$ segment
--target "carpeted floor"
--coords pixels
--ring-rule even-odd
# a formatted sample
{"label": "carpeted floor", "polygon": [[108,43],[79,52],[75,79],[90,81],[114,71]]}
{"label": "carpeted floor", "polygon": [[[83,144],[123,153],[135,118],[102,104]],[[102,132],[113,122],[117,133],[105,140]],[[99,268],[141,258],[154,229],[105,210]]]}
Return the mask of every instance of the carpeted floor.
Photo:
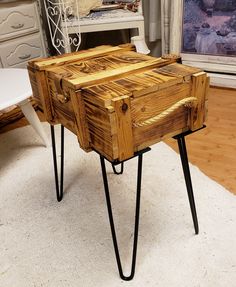
{"label": "carpeted floor", "polygon": [[[136,275],[132,282],[123,282],[118,275],[109,226],[98,156],[94,153],[86,154],[80,149],[75,136],[68,132],[66,133],[65,174],[65,197],[61,203],[56,203],[53,173],[51,149],[42,147],[38,138],[30,126],[0,135],[0,287],[76,287],[103,286],[116,287],[121,286],[200,287],[236,287],[236,197],[200,172],[197,167],[191,166],[191,169],[200,226],[200,234],[195,236],[179,158],[175,152],[163,143],[153,146],[152,151],[144,155],[144,164],[139,243],[138,248]],[[108,164],[111,194],[124,269],[129,273],[133,228],[136,175],[136,158],[125,165],[125,173],[121,176],[115,176]],[[48,134],[50,128],[45,124]]]}

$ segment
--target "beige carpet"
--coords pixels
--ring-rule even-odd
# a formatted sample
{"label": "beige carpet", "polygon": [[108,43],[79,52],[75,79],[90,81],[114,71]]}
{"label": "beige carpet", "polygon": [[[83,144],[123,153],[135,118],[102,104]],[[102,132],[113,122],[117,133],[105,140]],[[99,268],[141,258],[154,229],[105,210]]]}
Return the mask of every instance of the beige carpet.
{"label": "beige carpet", "polygon": [[[163,143],[154,146],[152,150],[144,156],[144,167],[139,240],[136,273],[134,280],[130,282],[124,282],[119,278],[113,249],[106,208],[98,155],[94,153],[85,154],[79,147],[75,136],[66,132],[65,197],[61,203],[56,203],[51,150],[43,147],[31,127],[25,127],[0,136],[0,273],[0,287],[45,287],[115,286],[206,287],[236,287],[236,197],[200,172],[197,167],[191,166],[192,176],[201,234],[195,236],[179,158],[177,154]],[[136,172],[136,158],[125,165],[125,173],[121,176],[114,176],[108,164],[112,199],[124,269],[129,272],[133,227]],[[48,134],[50,128],[45,124]]]}

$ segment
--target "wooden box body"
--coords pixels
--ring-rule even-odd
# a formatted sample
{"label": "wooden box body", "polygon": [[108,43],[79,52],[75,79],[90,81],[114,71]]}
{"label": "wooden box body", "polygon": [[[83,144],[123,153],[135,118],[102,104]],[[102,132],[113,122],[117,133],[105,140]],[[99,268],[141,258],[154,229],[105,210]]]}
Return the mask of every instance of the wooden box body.
{"label": "wooden box body", "polygon": [[121,161],[132,157],[135,152],[151,145],[167,137],[173,136],[185,131],[198,129],[203,126],[206,114],[207,92],[209,84],[209,80],[205,72],[199,69],[185,66],[176,62],[175,58],[171,57],[161,58],[156,58],[136,53],[131,45],[124,45],[115,47],[105,46],[52,58],[35,60],[29,63],[28,67],[34,98],[43,110],[48,121],[52,124],[60,123],[77,135],[81,148],[87,151],[96,150],[110,160],[117,160]]}

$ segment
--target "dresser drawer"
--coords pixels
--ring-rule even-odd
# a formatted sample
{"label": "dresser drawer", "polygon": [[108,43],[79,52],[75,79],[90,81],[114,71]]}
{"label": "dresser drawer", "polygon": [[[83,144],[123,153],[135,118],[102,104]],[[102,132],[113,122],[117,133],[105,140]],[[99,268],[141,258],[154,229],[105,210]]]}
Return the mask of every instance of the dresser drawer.
{"label": "dresser drawer", "polygon": [[29,3],[27,4],[23,4],[11,7],[1,7],[0,10],[0,41],[12,38],[18,37],[19,35],[23,35],[31,32],[36,31],[39,29],[38,24],[38,17],[35,4],[33,3]]}
{"label": "dresser drawer", "polygon": [[7,43],[3,43],[0,45],[0,49],[1,61],[4,67],[21,67],[26,66],[27,62],[32,59],[43,56],[43,49],[41,41],[40,34],[38,33],[36,34],[31,35],[23,37],[22,37],[16,40],[8,41]]}

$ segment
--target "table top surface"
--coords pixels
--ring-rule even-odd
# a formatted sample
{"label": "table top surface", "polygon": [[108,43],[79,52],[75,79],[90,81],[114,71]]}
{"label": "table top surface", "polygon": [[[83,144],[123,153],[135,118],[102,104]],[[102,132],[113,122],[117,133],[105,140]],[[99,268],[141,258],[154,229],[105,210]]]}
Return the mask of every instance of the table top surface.
{"label": "table top surface", "polygon": [[14,68],[8,69],[2,69],[1,67],[0,72],[0,110],[7,108],[12,105],[18,104],[23,101],[30,97],[32,95],[32,91],[29,79],[28,72],[26,69],[12,69]]}

